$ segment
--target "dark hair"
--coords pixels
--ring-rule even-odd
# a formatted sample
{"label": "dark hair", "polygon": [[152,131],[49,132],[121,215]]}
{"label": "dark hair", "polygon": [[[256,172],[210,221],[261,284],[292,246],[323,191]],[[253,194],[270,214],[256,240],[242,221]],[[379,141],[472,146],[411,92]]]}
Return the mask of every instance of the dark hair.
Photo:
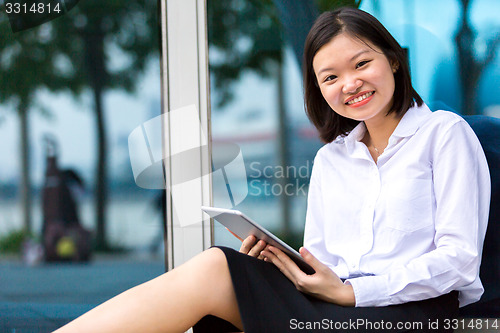
{"label": "dark hair", "polygon": [[419,107],[424,102],[412,86],[409,68],[405,52],[399,44],[381,23],[373,16],[361,10],[354,8],[344,7],[331,12],[325,12],[319,16],[310,30],[305,42],[303,70],[305,109],[310,120],[318,130],[322,141],[328,143],[333,141],[338,136],[347,134],[360,122],[342,116],[333,111],[322,96],[313,67],[313,59],[317,52],[334,37],[344,32],[363,41],[368,42],[379,48],[391,63],[396,63],[399,67],[394,75],[395,81],[395,88],[392,108],[389,112],[403,113],[416,103]]}

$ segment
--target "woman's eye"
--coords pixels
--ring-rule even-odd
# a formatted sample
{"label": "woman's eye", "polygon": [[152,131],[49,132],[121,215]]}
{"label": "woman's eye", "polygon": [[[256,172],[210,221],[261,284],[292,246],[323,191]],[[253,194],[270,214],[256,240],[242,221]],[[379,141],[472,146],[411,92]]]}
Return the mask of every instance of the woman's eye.
{"label": "woman's eye", "polygon": [[329,75],[331,76],[327,76],[324,81],[326,82],[335,80],[337,77],[336,75]]}
{"label": "woman's eye", "polygon": [[363,67],[365,65],[371,61],[366,60],[368,61],[362,61],[357,64],[356,67],[357,68]]}

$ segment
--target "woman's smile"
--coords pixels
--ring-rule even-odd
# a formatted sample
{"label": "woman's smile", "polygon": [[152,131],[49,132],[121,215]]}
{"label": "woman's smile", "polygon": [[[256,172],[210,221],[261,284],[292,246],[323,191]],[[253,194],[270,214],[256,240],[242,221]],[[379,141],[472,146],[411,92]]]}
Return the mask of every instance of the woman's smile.
{"label": "woman's smile", "polygon": [[376,92],[372,91],[367,91],[369,92],[362,92],[354,96],[350,97],[346,100],[345,104],[352,107],[358,107],[362,106],[366,104],[372,99],[373,95]]}
{"label": "woman's smile", "polygon": [[334,37],[317,52],[313,60],[313,66],[319,87],[324,98],[333,111],[344,117],[360,121],[382,121],[392,108],[395,87],[394,70],[398,65],[391,62],[381,50],[367,41],[361,40],[346,33],[342,33]]}

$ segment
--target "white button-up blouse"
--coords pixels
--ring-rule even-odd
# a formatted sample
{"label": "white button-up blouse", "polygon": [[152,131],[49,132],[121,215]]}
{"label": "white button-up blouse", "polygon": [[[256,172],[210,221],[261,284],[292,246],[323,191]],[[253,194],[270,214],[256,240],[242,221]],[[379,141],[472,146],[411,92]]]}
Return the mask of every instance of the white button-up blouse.
{"label": "white button-up blouse", "polygon": [[362,139],[367,129],[362,122],[346,136],[340,137],[320,149],[315,158],[310,182],[304,242],[306,248],[340,277],[353,286],[357,306],[384,306],[435,297],[458,289],[461,306],[477,301],[484,291],[479,276],[482,249],[488,218],[490,195],[490,176],[483,150],[474,132],[460,116],[446,111],[432,112],[424,105],[408,110],[391,136],[387,147],[375,163]]}

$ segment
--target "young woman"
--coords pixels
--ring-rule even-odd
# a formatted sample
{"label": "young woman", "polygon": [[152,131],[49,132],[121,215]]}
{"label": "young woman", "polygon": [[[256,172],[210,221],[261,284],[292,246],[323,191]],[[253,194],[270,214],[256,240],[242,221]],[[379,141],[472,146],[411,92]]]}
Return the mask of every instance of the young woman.
{"label": "young woman", "polygon": [[317,330],[340,331],[452,331],[451,319],[457,317],[458,307],[479,300],[483,290],[478,274],[489,206],[490,184],[488,167],[479,142],[471,129],[461,117],[446,111],[431,112],[411,85],[409,69],[402,48],[375,18],[361,10],[345,8],[320,15],[310,32],[305,43],[304,68],[305,101],[307,113],[326,145],[320,149],[316,157],[310,182],[304,244],[299,252],[317,273],[310,275],[303,273],[283,252],[249,236],[243,243],[240,252],[225,248],[212,248],[176,269],[113,298],[62,328],[59,332],[182,332],[195,325],[195,332],[210,331],[280,332]]}

